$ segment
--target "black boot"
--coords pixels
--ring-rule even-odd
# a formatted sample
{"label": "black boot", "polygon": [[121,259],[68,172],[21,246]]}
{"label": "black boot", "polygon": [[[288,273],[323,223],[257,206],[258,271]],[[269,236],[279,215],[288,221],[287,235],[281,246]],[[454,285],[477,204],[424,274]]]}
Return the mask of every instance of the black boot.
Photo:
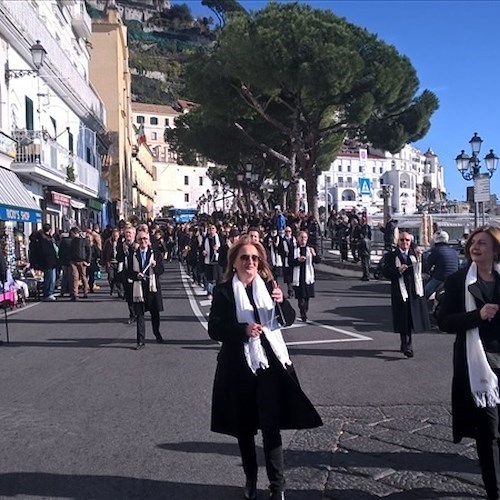
{"label": "black boot", "polygon": [[269,500],[285,500],[285,493],[281,491],[272,491],[270,495]]}
{"label": "black boot", "polygon": [[244,491],[244,499],[249,500],[256,500],[257,496],[257,479],[249,479],[247,478]]}

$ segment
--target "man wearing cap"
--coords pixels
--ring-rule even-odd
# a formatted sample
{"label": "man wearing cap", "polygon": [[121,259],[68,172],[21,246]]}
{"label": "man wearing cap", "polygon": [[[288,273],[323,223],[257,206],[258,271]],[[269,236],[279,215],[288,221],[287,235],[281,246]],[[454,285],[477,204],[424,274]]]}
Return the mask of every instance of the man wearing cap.
{"label": "man wearing cap", "polygon": [[431,274],[431,278],[426,285],[424,291],[426,299],[430,297],[446,279],[450,275],[457,271],[459,267],[459,260],[457,252],[448,244],[449,240],[449,236],[447,232],[443,230],[438,230],[433,236],[434,245],[429,254],[427,261],[427,268]]}

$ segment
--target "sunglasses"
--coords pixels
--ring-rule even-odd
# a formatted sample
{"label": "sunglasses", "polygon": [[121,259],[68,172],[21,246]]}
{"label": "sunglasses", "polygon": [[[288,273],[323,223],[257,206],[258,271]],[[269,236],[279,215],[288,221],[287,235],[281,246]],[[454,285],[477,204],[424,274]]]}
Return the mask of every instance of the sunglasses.
{"label": "sunglasses", "polygon": [[403,239],[399,239],[399,241],[407,241],[407,242],[411,241],[411,239],[407,239],[401,238]]}
{"label": "sunglasses", "polygon": [[142,237],[137,239],[140,241],[149,241],[149,238],[147,237]]}
{"label": "sunglasses", "polygon": [[252,255],[243,254],[239,256],[239,257],[241,261],[245,261],[246,262],[252,260],[252,262],[257,263],[260,259],[260,257],[259,256],[254,254]]}

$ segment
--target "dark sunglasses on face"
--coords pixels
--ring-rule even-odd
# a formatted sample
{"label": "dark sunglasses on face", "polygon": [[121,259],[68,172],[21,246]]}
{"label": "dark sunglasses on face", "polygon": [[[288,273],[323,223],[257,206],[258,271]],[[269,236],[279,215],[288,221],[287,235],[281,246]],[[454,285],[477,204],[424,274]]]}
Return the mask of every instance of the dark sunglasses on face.
{"label": "dark sunglasses on face", "polygon": [[406,239],[402,238],[398,240],[401,241],[407,241],[408,242],[412,240],[410,239]]}
{"label": "dark sunglasses on face", "polygon": [[252,260],[252,262],[257,263],[260,259],[260,257],[259,256],[254,254],[252,255],[243,254],[239,256],[240,260],[243,261],[248,262],[246,261]]}
{"label": "dark sunglasses on face", "polygon": [[139,238],[139,241],[149,241],[149,238],[147,237],[143,237]]}

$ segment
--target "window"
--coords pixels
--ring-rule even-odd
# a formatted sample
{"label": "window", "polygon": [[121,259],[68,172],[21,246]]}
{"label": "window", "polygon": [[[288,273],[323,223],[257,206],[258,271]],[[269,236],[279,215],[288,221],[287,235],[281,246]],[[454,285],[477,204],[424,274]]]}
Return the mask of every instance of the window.
{"label": "window", "polygon": [[157,132],[151,132],[151,140],[156,141],[157,139]]}
{"label": "window", "polygon": [[165,126],[168,127],[170,126],[170,120],[169,118],[165,118]]}
{"label": "window", "polygon": [[329,186],[331,182],[331,180],[330,176],[325,176],[325,182],[327,186]]}
{"label": "window", "polygon": [[342,172],[342,165],[338,165],[338,171],[341,172]]}
{"label": "window", "polygon": [[203,177],[200,176],[199,179],[199,186],[203,186]]}
{"label": "window", "polygon": [[352,183],[352,177],[347,177],[347,181],[348,183]]}
{"label": "window", "polygon": [[187,193],[185,194],[184,195],[184,200],[185,202],[189,202],[189,194]]}
{"label": "window", "polygon": [[26,129],[29,130],[34,130],[34,123],[33,106],[33,102],[29,97],[25,96],[26,120]]}
{"label": "window", "polygon": [[158,118],[156,117],[150,117],[150,125],[158,125]]}
{"label": "window", "polygon": [[351,165],[348,165],[347,168],[347,172],[351,172]]}
{"label": "window", "polygon": [[338,181],[339,183],[343,183],[343,177],[338,177]]}
{"label": "window", "polygon": [[68,132],[68,149],[71,154],[75,153],[74,152],[74,139],[73,135],[69,130]]}
{"label": "window", "polygon": [[189,185],[189,176],[184,176],[184,185]]}
{"label": "window", "polygon": [[145,122],[145,117],[140,115],[139,114],[136,118],[136,123],[140,124],[144,124]]}

